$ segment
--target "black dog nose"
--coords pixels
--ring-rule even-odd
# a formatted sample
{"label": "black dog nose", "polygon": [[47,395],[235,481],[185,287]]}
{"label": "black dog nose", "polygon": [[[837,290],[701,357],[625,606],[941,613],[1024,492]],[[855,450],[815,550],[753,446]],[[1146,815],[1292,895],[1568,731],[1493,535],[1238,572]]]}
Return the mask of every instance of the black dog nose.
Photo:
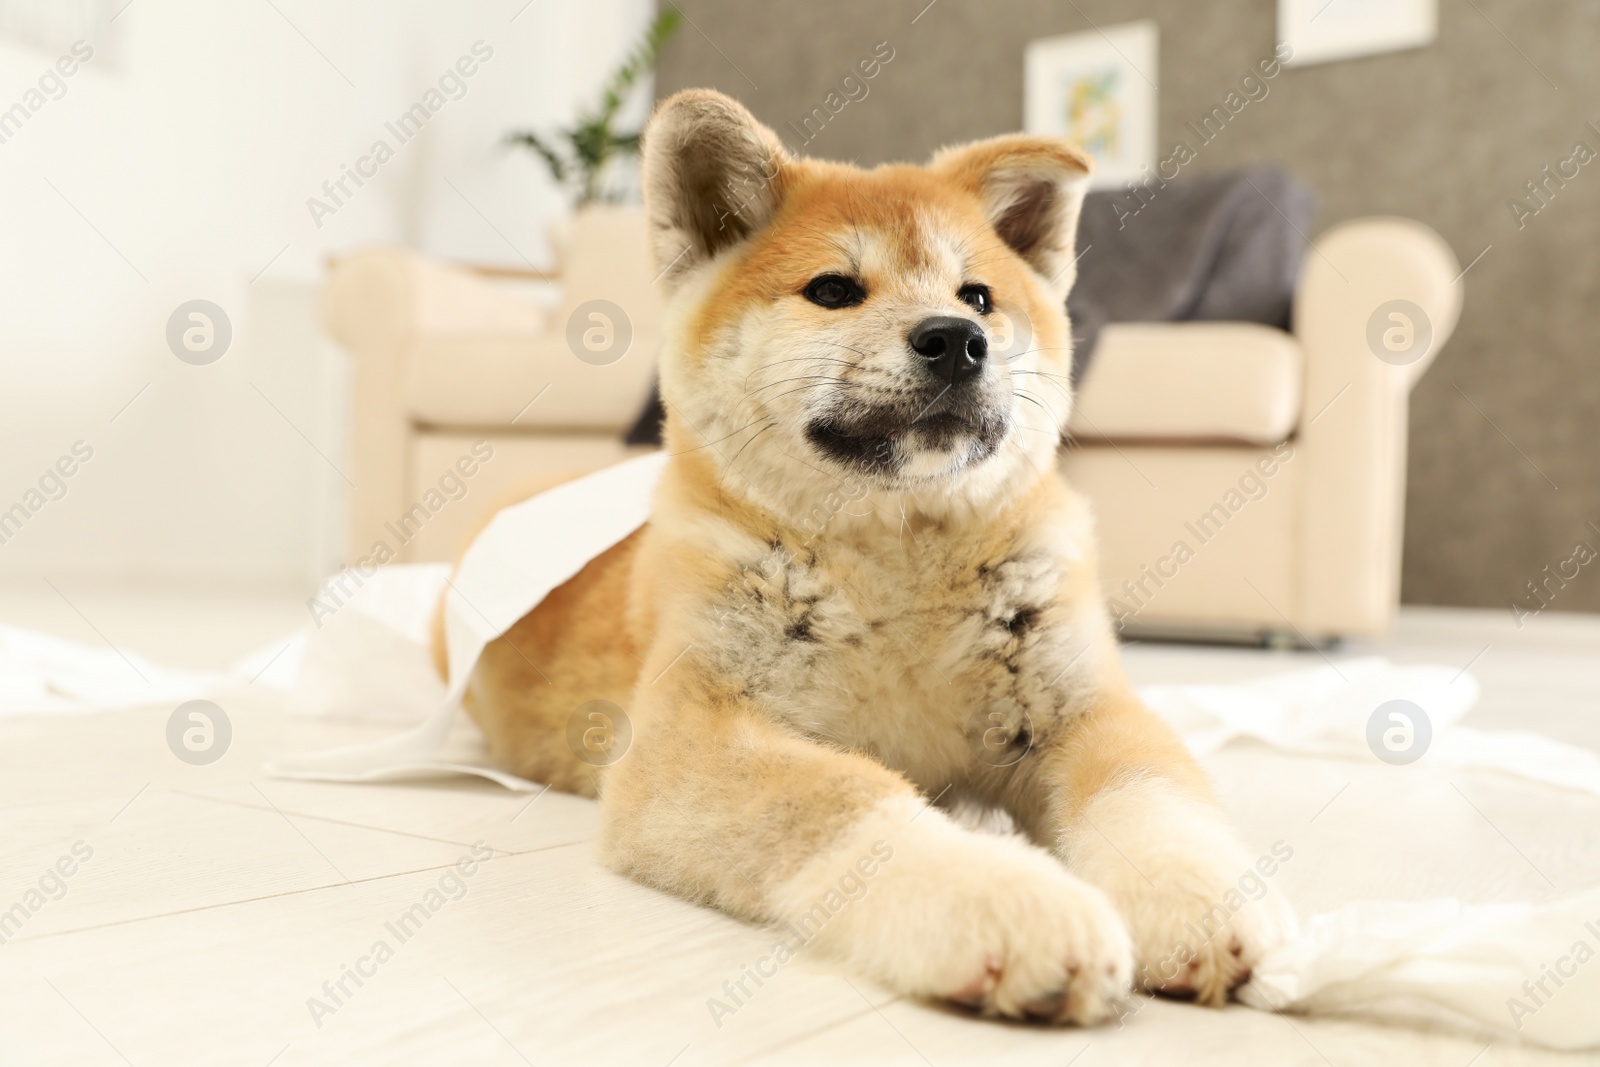
{"label": "black dog nose", "polygon": [[930,370],[938,377],[953,386],[972,378],[980,371],[987,354],[987,339],[980,325],[971,319],[951,316],[940,316],[926,319],[913,329],[908,339],[913,350],[926,359]]}

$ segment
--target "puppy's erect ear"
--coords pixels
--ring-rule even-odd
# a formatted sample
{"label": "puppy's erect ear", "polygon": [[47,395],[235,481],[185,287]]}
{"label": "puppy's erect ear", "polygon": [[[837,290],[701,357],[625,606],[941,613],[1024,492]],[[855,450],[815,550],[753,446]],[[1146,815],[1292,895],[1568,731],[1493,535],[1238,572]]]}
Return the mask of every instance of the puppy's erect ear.
{"label": "puppy's erect ear", "polygon": [[712,90],[685,90],[660,103],[643,134],[643,185],[655,260],[669,283],[719,252],[758,231],[771,220],[783,191],[787,155],[777,136],[734,99]]}
{"label": "puppy's erect ear", "polygon": [[1079,216],[1093,162],[1085,152],[1063,139],[1015,133],[939,151],[929,168],[979,197],[998,236],[1050,283],[1056,294],[1064,299],[1076,276],[1074,247]]}

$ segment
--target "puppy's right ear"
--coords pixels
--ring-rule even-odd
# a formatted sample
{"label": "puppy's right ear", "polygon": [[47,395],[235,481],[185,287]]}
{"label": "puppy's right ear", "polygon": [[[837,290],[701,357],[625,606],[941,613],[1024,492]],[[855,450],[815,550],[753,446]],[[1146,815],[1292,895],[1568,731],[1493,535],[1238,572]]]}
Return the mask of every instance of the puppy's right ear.
{"label": "puppy's right ear", "polygon": [[694,267],[766,226],[777,209],[786,179],[787,154],[777,136],[734,99],[712,90],[683,90],[659,104],[643,134],[643,187],[655,260],[669,286]]}

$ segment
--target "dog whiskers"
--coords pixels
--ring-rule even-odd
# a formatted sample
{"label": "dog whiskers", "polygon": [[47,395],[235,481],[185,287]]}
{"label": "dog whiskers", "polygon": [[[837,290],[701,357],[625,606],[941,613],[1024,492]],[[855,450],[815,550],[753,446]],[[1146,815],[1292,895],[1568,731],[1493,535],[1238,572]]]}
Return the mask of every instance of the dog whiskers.
{"label": "dog whiskers", "polygon": [[799,381],[810,380],[820,380],[824,382],[847,385],[852,384],[845,379],[834,376],[820,375],[799,375],[783,379],[760,386],[753,389],[747,389],[742,399],[748,399],[754,394],[774,387]]}
{"label": "dog whiskers", "polygon": [[813,389],[822,388],[835,383],[848,388],[853,388],[856,383],[839,380],[835,380],[835,382],[819,382],[801,386],[784,392],[768,399],[774,401],[784,396],[790,395],[791,393],[803,391],[807,389]]}
{"label": "dog whiskers", "polygon": [[1015,389],[1014,394],[1020,399],[1028,401],[1053,414],[1050,409],[1040,400],[1024,390],[1019,389]]}
{"label": "dog whiskers", "polygon": [[776,427],[776,421],[769,419],[766,424],[746,441],[728,462],[730,467],[737,471],[736,463],[738,459],[742,454],[745,449],[765,432]]}
{"label": "dog whiskers", "polygon": [[685,455],[701,449],[714,446],[733,437],[759,422],[766,416],[752,421],[738,428],[721,438],[704,442],[700,445],[675,453],[671,455]]}
{"label": "dog whiskers", "polygon": [[1032,374],[1040,377],[1048,384],[1059,392],[1062,397],[1070,403],[1072,398],[1070,386],[1064,386],[1057,379],[1063,376],[1038,371],[1012,370],[1011,375],[1026,374]]}
{"label": "dog whiskers", "polygon": [[856,365],[849,361],[826,355],[810,355],[774,360],[760,365],[751,372],[751,377],[758,373],[781,365],[800,362],[819,362],[836,363],[846,367],[852,367]]}
{"label": "dog whiskers", "polygon": [[841,348],[851,351],[859,355],[863,358],[870,358],[868,353],[849,345],[831,341],[823,341],[822,343]]}

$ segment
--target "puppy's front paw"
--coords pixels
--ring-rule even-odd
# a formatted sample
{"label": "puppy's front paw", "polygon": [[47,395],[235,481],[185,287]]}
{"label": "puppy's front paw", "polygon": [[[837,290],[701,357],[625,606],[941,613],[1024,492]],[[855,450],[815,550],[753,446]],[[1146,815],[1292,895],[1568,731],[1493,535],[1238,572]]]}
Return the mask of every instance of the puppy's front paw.
{"label": "puppy's front paw", "polygon": [[[812,862],[781,891],[780,909],[804,935],[806,915],[817,915],[815,901],[825,899],[845,871],[863,872],[848,880],[863,887],[808,939],[817,950],[863,975],[908,995],[951,1000],[987,1015],[1092,1025],[1109,1017],[1129,990],[1133,961],[1132,947],[1121,919],[1105,894],[1068,873],[1052,856],[1020,840],[979,834],[955,827],[938,811],[891,808],[878,812],[851,836],[852,843]],[[878,857],[868,878],[855,853]]]}
{"label": "puppy's front paw", "polygon": [[1136,953],[1136,983],[1149,991],[1220,1006],[1265,955],[1298,933],[1294,910],[1270,882],[1278,867],[1292,856],[1292,850],[1281,842],[1259,857],[1248,852],[1217,810],[1162,783],[1140,782],[1095,798],[1065,844],[1070,868],[1109,895],[1128,925]]}
{"label": "puppy's front paw", "polygon": [[1253,967],[1275,948],[1297,935],[1297,925],[1293,911],[1278,892],[1268,890],[1258,898],[1247,896],[1240,879],[1259,888],[1262,882],[1247,875],[1249,859],[1240,849],[1232,863],[1208,863],[1197,857],[1187,870],[1169,870],[1154,887],[1131,893],[1125,914],[1140,916],[1130,922],[1137,943],[1138,983],[1147,990],[1215,1006],[1225,1003],[1231,990],[1249,979]]}
{"label": "puppy's front paw", "polygon": [[1122,921],[1104,894],[1064,871],[1054,859],[1017,842],[1005,841],[1017,855],[954,855],[942,873],[947,913],[937,921],[948,929],[944,951],[935,950],[911,962],[926,982],[925,995],[944,997],[988,1015],[1090,1025],[1108,1018],[1129,989],[1133,962],[1132,944]]}

